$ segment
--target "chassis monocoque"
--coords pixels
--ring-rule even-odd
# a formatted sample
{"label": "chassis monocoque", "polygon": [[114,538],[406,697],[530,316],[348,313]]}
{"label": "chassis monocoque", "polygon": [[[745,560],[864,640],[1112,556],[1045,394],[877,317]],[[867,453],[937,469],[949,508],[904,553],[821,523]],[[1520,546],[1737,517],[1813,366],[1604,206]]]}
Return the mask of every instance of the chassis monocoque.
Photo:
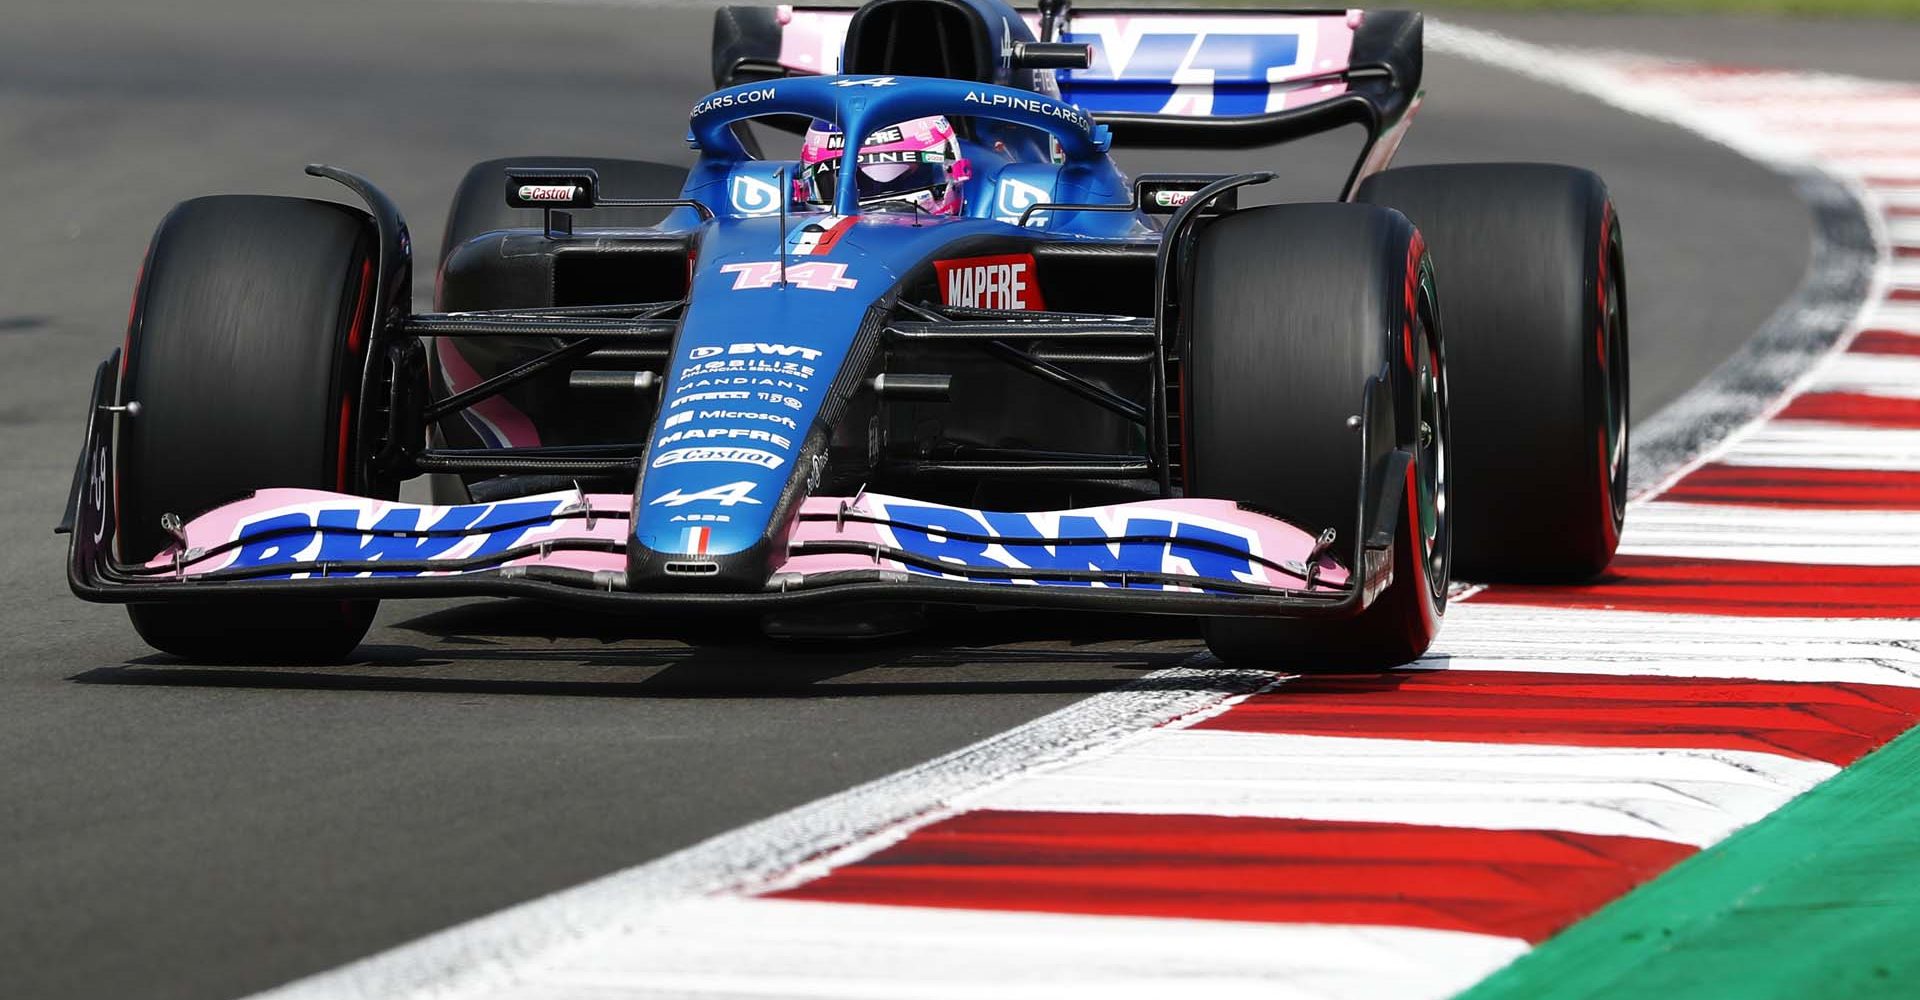
{"label": "chassis monocoque", "polygon": [[[1577,168],[1517,164],[1385,169],[1419,102],[1421,17],[1403,12],[1074,11],[1055,1],[1025,15],[994,0],[875,0],[858,9],[723,8],[715,18],[715,83],[690,114],[691,169],[619,160],[524,158],[477,165],[456,194],[431,314],[411,314],[410,235],[396,206],[363,177],[315,165],[365,205],[236,195],[190,200],[163,220],[145,260],[125,347],[101,365],[69,514],[71,587],[84,599],[123,602],[151,645],[194,658],[317,659],[350,653],[382,597],[513,594],[616,611],[739,610],[804,631],[810,621],[857,627],[866,608],[944,604],[1079,608],[1195,616],[1222,658],[1301,670],[1410,661],[1434,638],[1455,567],[1478,578],[1576,579],[1602,570],[1617,544],[1626,494],[1626,317],[1620,232],[1604,184]],[[792,199],[793,162],[764,158],[751,123],[832,122],[850,137],[930,114],[953,120],[972,170],[959,217],[861,207],[850,169],[827,206]],[[1109,154],[1115,144],[1253,148],[1354,124],[1367,136],[1338,202],[1240,207],[1241,195],[1271,172],[1126,176]],[[435,503],[400,503],[402,481],[433,475]]]}

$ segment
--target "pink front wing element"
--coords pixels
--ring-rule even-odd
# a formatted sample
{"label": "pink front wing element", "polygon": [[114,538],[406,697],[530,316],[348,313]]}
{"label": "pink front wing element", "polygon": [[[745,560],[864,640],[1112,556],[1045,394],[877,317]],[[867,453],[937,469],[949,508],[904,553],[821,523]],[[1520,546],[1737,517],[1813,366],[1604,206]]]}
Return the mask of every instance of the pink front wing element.
{"label": "pink front wing element", "polygon": [[[1220,500],[1158,500],[1063,511],[1013,514],[960,508],[867,493],[857,498],[819,497],[805,501],[789,542],[855,542],[914,554],[955,568],[952,574],[919,568],[920,574],[962,580],[961,569],[1121,569],[1194,578],[1198,587],[1213,579],[1300,590],[1302,570],[1314,547],[1314,536],[1293,526]],[[626,544],[630,498],[619,494],[552,493],[482,504],[450,506],[418,505],[304,489],[270,489],[199,516],[185,526],[188,577],[231,569],[275,567],[291,577],[306,577],[324,563],[460,561],[540,544],[588,540]],[[556,547],[467,569],[395,571],[395,575],[435,575],[531,565],[618,573],[626,568],[624,551],[582,551]],[[788,557],[775,571],[787,588],[824,574],[876,570],[914,572],[907,562],[861,554],[813,554]],[[1319,555],[1315,590],[1344,586],[1349,575],[1329,554]],[[710,529],[688,516],[683,549],[704,553]],[[155,569],[173,566],[179,550],[169,548],[147,564]],[[1059,539],[1099,539],[1060,545]],[[987,578],[982,586],[1009,582]]]}
{"label": "pink front wing element", "polygon": [[[195,576],[239,566],[285,565],[295,577],[327,557],[341,562],[343,550],[361,558],[458,560],[512,546],[567,539],[625,541],[631,497],[619,494],[585,495],[595,517],[580,517],[582,495],[566,492],[455,507],[411,504],[306,489],[267,489],[192,519],[184,528],[189,553],[217,548],[245,537],[257,538],[267,531],[295,529],[276,540],[246,545],[186,565],[185,576]],[[626,558],[622,552],[557,551],[538,553],[496,565],[542,565],[592,571],[624,571]],[[463,537],[427,542],[397,536],[396,531],[465,531]],[[319,526],[352,526],[361,532],[332,531],[336,552],[329,557]],[[178,550],[169,548],[147,564],[154,567],[172,566]],[[316,530],[303,533],[302,522]]]}
{"label": "pink front wing element", "polygon": [[[1315,536],[1288,523],[1240,508],[1232,501],[1201,499],[1156,500],[1052,512],[1000,514],[869,493],[856,498],[814,497],[806,501],[790,538],[793,543],[831,541],[870,543],[927,555],[961,568],[1090,568],[1149,558],[1148,571],[1205,579],[1202,569],[1216,564],[1183,554],[1183,546],[1122,540],[1171,532],[1175,538],[1221,540],[1263,560],[1302,567],[1314,549]],[[777,572],[801,577],[856,570],[909,570],[907,563],[857,554],[810,554],[790,557]],[[1239,582],[1298,590],[1305,585],[1299,576],[1250,560],[1230,574]],[[1319,556],[1315,589],[1328,590],[1344,587],[1349,575],[1329,554]],[[1005,542],[946,547],[944,534],[934,524],[953,531],[1004,537]],[[1051,544],[1049,538],[1103,536],[1114,541],[1095,545],[1063,546]],[[920,532],[839,515],[845,513],[931,527]],[[1006,582],[1034,585],[1032,579]]]}

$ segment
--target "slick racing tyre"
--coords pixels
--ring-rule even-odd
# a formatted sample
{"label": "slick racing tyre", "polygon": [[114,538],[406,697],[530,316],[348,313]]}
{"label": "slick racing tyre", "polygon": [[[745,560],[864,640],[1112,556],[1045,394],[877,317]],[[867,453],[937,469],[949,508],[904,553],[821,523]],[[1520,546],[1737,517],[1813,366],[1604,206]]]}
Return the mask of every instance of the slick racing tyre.
{"label": "slick racing tyre", "polygon": [[1603,572],[1619,543],[1628,488],[1628,321],[1621,229],[1604,183],[1591,171],[1540,164],[1468,164],[1397,169],[1375,175],[1360,186],[1358,200],[1395,208],[1410,217],[1429,242],[1445,314],[1448,358],[1453,388],[1455,568],[1458,575],[1475,580],[1578,581]]}
{"label": "slick racing tyre", "polygon": [[[361,211],[334,203],[282,197],[218,196],[183,202],[168,215],[153,238],[134,302],[118,399],[139,401],[139,413],[119,420],[117,457],[117,555],[122,561],[145,562],[173,543],[161,517],[170,513],[184,520],[263,488],[290,487],[364,493],[354,424],[374,295],[376,238],[372,220]],[[184,658],[215,661],[308,662],[341,659],[356,646],[369,627],[377,602],[328,600],[310,602],[256,601],[129,605],[132,624],[149,645]]]}
{"label": "slick racing tyre", "polygon": [[[472,166],[457,187],[450,206],[441,247],[441,259],[465,241],[483,233],[512,228],[537,228],[543,224],[542,210],[509,207],[504,200],[504,171],[515,168],[588,168],[598,173],[601,193],[613,199],[667,199],[680,197],[688,173],[685,168],[652,162],[594,157],[524,156],[483,161]],[[609,207],[574,211],[576,228],[614,228],[651,226],[666,216],[667,208]],[[490,308],[488,304],[471,302],[452,304],[442,303],[437,307],[447,311]]]}
{"label": "slick racing tyre", "polygon": [[1337,620],[1218,618],[1204,622],[1205,639],[1216,656],[1230,663],[1302,672],[1385,668],[1413,661],[1427,649],[1439,627],[1450,583],[1447,383],[1430,273],[1420,236],[1404,215],[1371,206],[1316,204],[1256,208],[1227,215],[1201,232],[1196,242],[1184,395],[1188,409],[1186,495],[1232,499],[1315,532],[1333,526],[1336,552],[1350,552],[1361,499],[1362,437],[1347,421],[1362,411],[1367,378],[1384,377],[1392,392],[1393,426],[1382,429],[1415,458],[1395,524],[1392,583],[1358,616]]}

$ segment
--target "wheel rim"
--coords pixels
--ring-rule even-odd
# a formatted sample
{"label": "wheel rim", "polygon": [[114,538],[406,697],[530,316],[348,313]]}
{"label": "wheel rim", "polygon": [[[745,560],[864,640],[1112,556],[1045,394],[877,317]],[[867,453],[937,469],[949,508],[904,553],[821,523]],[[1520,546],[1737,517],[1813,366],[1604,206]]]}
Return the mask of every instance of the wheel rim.
{"label": "wheel rim", "polygon": [[1608,271],[1603,303],[1603,325],[1605,340],[1603,363],[1606,386],[1604,394],[1607,461],[1612,514],[1616,524],[1623,518],[1628,492],[1628,369],[1625,340],[1626,334],[1617,266]]}
{"label": "wheel rim", "polygon": [[1450,544],[1447,395],[1442,353],[1424,307],[1418,315],[1415,385],[1419,422],[1416,428],[1416,488],[1422,562],[1436,603],[1443,603],[1450,578],[1449,556]]}

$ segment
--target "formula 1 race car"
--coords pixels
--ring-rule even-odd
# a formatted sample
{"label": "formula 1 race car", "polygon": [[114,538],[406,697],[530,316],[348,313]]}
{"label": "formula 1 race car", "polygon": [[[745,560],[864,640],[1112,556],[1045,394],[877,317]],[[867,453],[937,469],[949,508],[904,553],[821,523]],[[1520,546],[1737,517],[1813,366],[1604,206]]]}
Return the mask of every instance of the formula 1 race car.
{"label": "formula 1 race car", "polygon": [[[519,158],[476,165],[454,195],[432,314],[411,314],[410,234],[395,204],[361,176],[313,165],[364,203],[226,195],[186,201],[161,222],[142,269],[124,348],[101,364],[69,513],[71,588],[83,599],[125,603],[147,643],[191,659],[339,659],[365,636],[378,598],[505,594],[650,616],[706,609],[752,613],[774,634],[860,634],[901,610],[949,603],[1192,615],[1222,660],[1292,670],[1388,666],[1416,659],[1436,635],[1453,578],[1575,580],[1603,570],[1620,538],[1627,481],[1627,321],[1620,228],[1601,179],[1572,167],[1512,164],[1385,169],[1419,105],[1423,21],[1411,12],[1072,11],[1060,0],[1023,14],[997,0],[874,0],[858,8],[721,8],[715,17],[715,91],[691,105],[692,168],[611,159]],[[1111,146],[1254,148],[1357,124],[1366,139],[1336,203],[1241,206],[1273,173],[1123,175]],[[434,504],[399,502],[402,482],[432,475]],[[766,158],[762,146],[798,133],[798,159]]]}

